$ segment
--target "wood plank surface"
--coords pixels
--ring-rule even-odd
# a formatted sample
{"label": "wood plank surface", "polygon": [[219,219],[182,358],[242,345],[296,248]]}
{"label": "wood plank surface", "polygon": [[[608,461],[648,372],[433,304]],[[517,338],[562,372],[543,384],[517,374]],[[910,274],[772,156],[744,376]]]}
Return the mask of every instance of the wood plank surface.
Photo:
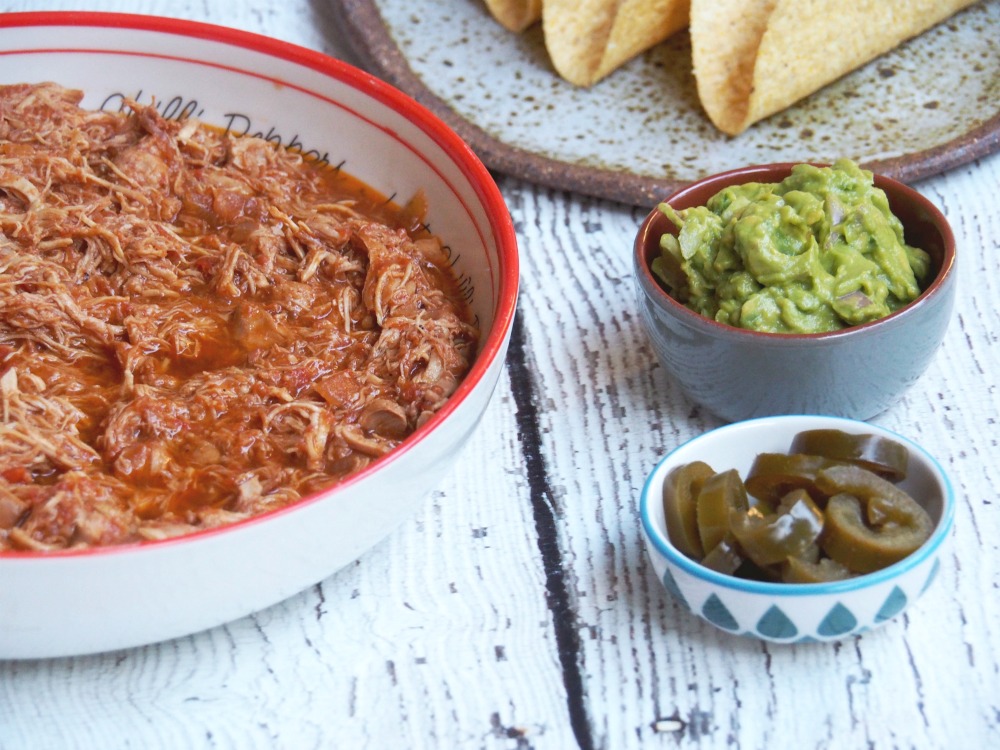
{"label": "wood plank surface", "polygon": [[[561,750],[575,748],[1000,748],[1000,607],[998,597],[1000,450],[1000,156],[994,156],[916,185],[947,214],[958,236],[960,291],[948,337],[923,378],[892,409],[872,421],[923,443],[950,473],[958,501],[954,532],[936,583],[904,616],[877,630],[834,645],[771,646],[727,635],[698,621],[663,593],[642,548],[637,503],[644,477],[664,451],[719,424],[686,401],[655,361],[639,323],[631,270],[631,241],[646,209],[604,202],[497,177],[517,226],[522,262],[520,310],[506,370],[496,395],[456,468],[397,531],[351,566],[283,603],[223,627],[166,643],[109,654],[52,660],[0,662],[0,750],[86,748],[459,748]],[[88,8],[156,13],[228,24],[338,54],[337,23],[321,0],[261,0],[232,4],[138,0],[88,3]],[[41,8],[41,3],[6,2],[4,11]],[[44,7],[66,9],[79,4],[49,2]]]}

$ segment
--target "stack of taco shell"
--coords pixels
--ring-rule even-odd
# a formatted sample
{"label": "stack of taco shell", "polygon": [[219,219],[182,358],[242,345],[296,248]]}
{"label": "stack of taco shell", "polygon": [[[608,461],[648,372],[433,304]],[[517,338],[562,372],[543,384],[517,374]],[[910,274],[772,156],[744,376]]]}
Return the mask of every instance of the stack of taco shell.
{"label": "stack of taco shell", "polygon": [[542,21],[546,47],[556,71],[565,79],[579,86],[590,86],[616,70],[637,55],[688,26],[689,0],[542,0]]}
{"label": "stack of taco shell", "polygon": [[541,20],[546,48],[558,75],[581,88],[593,85],[636,56],[686,27],[690,34],[693,70],[700,102],[711,122],[725,134],[738,135],[756,122],[782,110],[979,0],[717,0],[486,0],[490,11],[505,27],[520,32]]}
{"label": "stack of taco shell", "polygon": [[488,10],[499,23],[509,30],[517,32],[523,31],[541,19],[542,0],[485,0]]}

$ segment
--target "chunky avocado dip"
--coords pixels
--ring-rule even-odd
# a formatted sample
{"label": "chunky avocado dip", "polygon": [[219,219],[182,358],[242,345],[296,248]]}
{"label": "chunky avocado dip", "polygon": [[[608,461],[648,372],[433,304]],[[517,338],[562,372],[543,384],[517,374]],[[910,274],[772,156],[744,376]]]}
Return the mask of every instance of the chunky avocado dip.
{"label": "chunky avocado dip", "polygon": [[752,183],[724,188],[704,205],[677,211],[664,202],[657,207],[678,227],[678,233],[661,236],[661,255],[652,262],[652,270],[666,285],[673,296],[694,311],[725,324],[758,331],[780,333],[812,333],[836,330],[882,318],[918,298],[929,270],[929,254],[904,243],[902,225],[890,211],[885,193],[873,185],[873,175],[848,159],[838,160],[829,168],[800,164],[780,183]]}

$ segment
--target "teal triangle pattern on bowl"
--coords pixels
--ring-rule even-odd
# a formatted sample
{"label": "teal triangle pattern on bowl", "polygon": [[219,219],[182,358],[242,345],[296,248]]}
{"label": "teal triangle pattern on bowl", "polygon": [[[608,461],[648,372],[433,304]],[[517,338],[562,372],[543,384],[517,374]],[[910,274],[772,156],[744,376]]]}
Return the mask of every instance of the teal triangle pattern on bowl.
{"label": "teal triangle pattern on bowl", "polygon": [[783,640],[793,638],[797,635],[799,631],[790,618],[776,605],[772,605],[759,620],[756,627],[758,633],[763,637]]}
{"label": "teal triangle pattern on bowl", "polygon": [[857,619],[849,609],[838,601],[821,622],[818,628],[819,635],[826,637],[834,637],[844,635],[850,632],[857,627],[858,623]]}
{"label": "teal triangle pattern on bowl", "polygon": [[669,569],[667,569],[663,575],[662,582],[665,588],[686,610],[690,611],[691,607],[681,591]]}
{"label": "teal triangle pattern on bowl", "polygon": [[731,632],[735,632],[739,630],[739,625],[737,621],[718,596],[713,593],[706,600],[702,608],[701,613],[708,621],[723,629]]}
{"label": "teal triangle pattern on bowl", "polygon": [[892,590],[875,617],[875,621],[879,623],[892,619],[906,607],[908,600],[904,592],[898,586],[894,586]]}
{"label": "teal triangle pattern on bowl", "polygon": [[924,593],[936,577],[940,567],[940,559],[935,559],[930,572],[926,581],[924,585],[921,590],[921,594]]}

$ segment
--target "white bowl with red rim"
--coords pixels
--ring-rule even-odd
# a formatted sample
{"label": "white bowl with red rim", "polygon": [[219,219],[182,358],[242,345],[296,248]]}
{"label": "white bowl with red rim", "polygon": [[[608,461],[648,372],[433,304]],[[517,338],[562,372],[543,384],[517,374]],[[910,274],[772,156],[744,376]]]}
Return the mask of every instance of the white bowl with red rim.
{"label": "white bowl with red rim", "polygon": [[324,579],[364,553],[405,520],[452,465],[486,409],[503,368],[518,293],[518,257],[515,233],[503,197],[483,164],[453,131],[414,100],[362,71],[320,53],[258,35],[207,24],[149,16],[104,13],[44,12],[0,15],[0,83],[52,82],[85,91],[84,108],[118,109],[126,96],[145,104],[155,102],[164,117],[191,116],[234,132],[259,135],[339,167],[401,204],[421,190],[427,199],[427,224],[453,252],[453,266],[481,330],[480,349],[468,375],[442,409],[395,450],[340,485],[279,510],[228,526],[164,541],[53,553],[0,552],[0,658],[40,658],[100,652],[162,641],[216,626],[276,603]]}

